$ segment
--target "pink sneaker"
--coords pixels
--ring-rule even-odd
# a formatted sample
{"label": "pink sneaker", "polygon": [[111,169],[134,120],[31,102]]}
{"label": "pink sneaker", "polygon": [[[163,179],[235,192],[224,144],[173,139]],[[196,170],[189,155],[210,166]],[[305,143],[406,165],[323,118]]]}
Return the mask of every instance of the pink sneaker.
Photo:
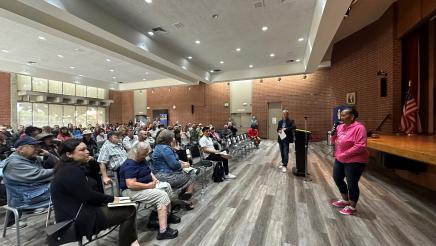
{"label": "pink sneaker", "polygon": [[349,202],[348,202],[344,200],[338,200],[331,203],[331,204],[336,207],[341,208],[343,208],[349,205]]}
{"label": "pink sneaker", "polygon": [[351,207],[352,206],[347,206],[338,212],[342,213],[340,214],[347,215],[354,215],[357,211],[356,209]]}

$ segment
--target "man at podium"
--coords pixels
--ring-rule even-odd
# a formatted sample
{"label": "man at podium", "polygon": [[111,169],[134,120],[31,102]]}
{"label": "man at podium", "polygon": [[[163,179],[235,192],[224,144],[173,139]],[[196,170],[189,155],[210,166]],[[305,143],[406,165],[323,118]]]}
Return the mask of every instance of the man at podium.
{"label": "man at podium", "polygon": [[294,120],[290,119],[289,116],[289,111],[287,110],[283,110],[282,113],[282,118],[278,123],[277,131],[278,135],[278,141],[280,149],[282,163],[277,167],[281,168],[283,173],[287,173],[287,166],[289,159],[289,144],[294,142],[294,131],[296,127]]}

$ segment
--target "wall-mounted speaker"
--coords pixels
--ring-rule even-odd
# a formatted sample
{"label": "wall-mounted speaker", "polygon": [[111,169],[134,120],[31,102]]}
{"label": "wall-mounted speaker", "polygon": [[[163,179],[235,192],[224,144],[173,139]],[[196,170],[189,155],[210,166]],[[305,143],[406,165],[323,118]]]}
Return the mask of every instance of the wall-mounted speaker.
{"label": "wall-mounted speaker", "polygon": [[383,78],[381,78],[380,81],[380,97],[387,97],[387,78],[385,77]]}
{"label": "wall-mounted speaker", "polygon": [[194,114],[194,105],[191,105],[191,113]]}

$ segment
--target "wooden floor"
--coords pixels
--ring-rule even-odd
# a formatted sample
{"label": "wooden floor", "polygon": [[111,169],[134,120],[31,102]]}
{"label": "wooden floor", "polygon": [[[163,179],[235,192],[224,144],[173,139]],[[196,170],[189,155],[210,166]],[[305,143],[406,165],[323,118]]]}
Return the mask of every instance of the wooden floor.
{"label": "wooden floor", "polygon": [[[357,216],[344,216],[339,214],[337,209],[330,206],[329,202],[340,195],[331,177],[333,157],[324,143],[311,143],[309,154],[309,170],[312,181],[305,181],[299,177],[294,177],[291,173],[283,174],[276,166],[280,162],[277,142],[263,141],[260,150],[256,150],[243,159],[231,162],[231,171],[239,177],[235,180],[218,183],[210,183],[202,200],[197,193],[198,202],[194,210],[187,212],[181,212],[182,223],[172,226],[179,230],[179,237],[172,240],[156,241],[156,231],[151,231],[146,227],[148,211],[139,212],[138,219],[139,242],[143,245],[265,245],[388,245],[436,245],[436,207],[435,194],[388,176],[372,172],[366,172],[360,183],[361,194]],[[43,217],[24,230],[23,237],[27,242],[23,245],[43,245]],[[117,245],[117,231],[91,245]],[[15,245],[14,231],[8,230],[7,239],[1,238],[0,245]]]}

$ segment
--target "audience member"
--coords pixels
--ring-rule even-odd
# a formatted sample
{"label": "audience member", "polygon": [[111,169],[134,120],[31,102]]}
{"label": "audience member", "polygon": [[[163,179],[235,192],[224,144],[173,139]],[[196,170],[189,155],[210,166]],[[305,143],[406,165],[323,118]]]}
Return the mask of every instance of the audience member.
{"label": "audience member", "polygon": [[127,154],[125,150],[120,143],[120,139],[121,133],[119,132],[112,131],[107,134],[107,139],[100,150],[97,162],[101,163],[100,164],[100,168],[103,179],[104,184],[108,184],[112,181],[108,176],[106,166],[111,170],[118,172],[120,167],[124,162],[127,158]]}
{"label": "audience member", "polygon": [[58,136],[57,134],[57,139],[61,141],[65,141],[72,138],[72,137],[68,128],[66,127],[61,127]]}
{"label": "audience member", "polygon": [[237,131],[238,131],[234,126],[232,122],[228,122],[228,129],[232,132],[232,136],[236,136]]}
{"label": "audience member", "polygon": [[256,147],[257,149],[260,143],[259,132],[257,128],[257,125],[252,123],[251,127],[248,129],[247,134],[250,139],[251,139]]}
{"label": "audience member", "polygon": [[124,147],[126,151],[129,151],[134,145],[138,143],[139,140],[138,139],[140,134],[136,135],[134,135],[133,129],[129,128],[127,131],[127,136],[125,136],[122,143],[123,143],[123,147]]}

